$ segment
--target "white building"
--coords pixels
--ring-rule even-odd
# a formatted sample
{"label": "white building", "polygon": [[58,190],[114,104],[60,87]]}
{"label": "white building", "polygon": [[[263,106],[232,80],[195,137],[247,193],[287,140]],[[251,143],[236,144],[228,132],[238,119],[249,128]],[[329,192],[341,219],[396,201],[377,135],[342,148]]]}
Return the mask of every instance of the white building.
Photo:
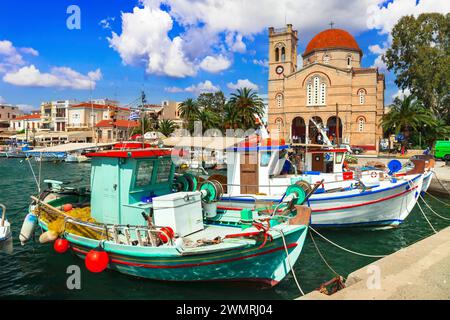
{"label": "white building", "polygon": [[41,111],[42,129],[45,130],[58,132],[59,131],[65,131],[68,123],[68,108],[73,105],[77,104],[77,100],[60,100],[56,101],[44,102],[41,105]]}
{"label": "white building", "polygon": [[37,112],[32,112],[31,114],[19,116],[9,121],[9,130],[14,131],[21,131],[23,130],[26,134],[28,131],[35,132],[40,131],[42,126],[41,120],[41,116],[39,111],[35,111]]}

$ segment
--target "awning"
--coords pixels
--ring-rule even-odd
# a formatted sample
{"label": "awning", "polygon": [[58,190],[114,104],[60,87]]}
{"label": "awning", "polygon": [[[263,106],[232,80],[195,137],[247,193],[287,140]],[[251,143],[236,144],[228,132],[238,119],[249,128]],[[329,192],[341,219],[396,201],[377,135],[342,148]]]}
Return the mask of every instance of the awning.
{"label": "awning", "polygon": [[234,146],[245,140],[245,138],[229,137],[171,137],[166,139],[162,139],[165,146],[178,147],[189,147],[211,149],[220,149],[224,150]]}
{"label": "awning", "polygon": [[114,145],[114,143],[70,143],[66,144],[63,144],[50,147],[47,147],[33,150],[26,152],[31,154],[48,153],[61,153],[59,152],[65,153],[70,152],[87,149],[95,149],[101,147]]}

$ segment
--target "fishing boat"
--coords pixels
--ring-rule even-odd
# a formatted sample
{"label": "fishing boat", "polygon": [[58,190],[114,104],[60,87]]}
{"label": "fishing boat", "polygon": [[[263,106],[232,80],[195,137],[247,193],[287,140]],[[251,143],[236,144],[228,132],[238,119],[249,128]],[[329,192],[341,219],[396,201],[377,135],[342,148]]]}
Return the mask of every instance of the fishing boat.
{"label": "fishing boat", "polygon": [[0,204],[0,207],[2,215],[1,217],[0,224],[0,242],[6,241],[6,240],[10,239],[11,235],[11,229],[10,224],[6,218],[6,206],[2,204]]}
{"label": "fishing boat", "polygon": [[216,181],[206,181],[200,185],[193,175],[176,175],[170,149],[144,149],[140,150],[113,150],[87,154],[91,159],[91,193],[65,189],[60,182],[47,180],[51,190],[35,198],[22,228],[20,241],[24,243],[30,238],[36,223],[45,231],[40,237],[40,242],[54,241],[55,251],[64,252],[70,248],[77,256],[84,259],[89,270],[99,272],[107,268],[131,275],[152,279],[172,281],[257,281],[273,286],[283,280],[297,260],[302,250],[310,219],[310,208],[301,205],[307,200],[304,192],[294,187],[286,191],[283,201],[275,205],[259,206],[248,206],[240,211],[223,210],[217,206],[223,192],[222,185]]}

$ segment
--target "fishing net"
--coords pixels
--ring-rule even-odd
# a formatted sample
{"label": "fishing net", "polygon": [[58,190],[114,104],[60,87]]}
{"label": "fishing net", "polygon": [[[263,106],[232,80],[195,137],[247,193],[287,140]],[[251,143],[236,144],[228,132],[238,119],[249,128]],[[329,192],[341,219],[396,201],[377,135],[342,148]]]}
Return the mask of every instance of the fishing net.
{"label": "fishing net", "polygon": [[65,220],[65,218],[70,217],[80,222],[85,222],[93,224],[96,223],[95,219],[91,217],[91,212],[90,207],[79,208],[75,208],[67,212],[61,213],[55,208],[40,206],[36,210],[35,214],[39,215],[39,218],[47,224],[48,230],[53,232],[61,236],[64,232],[98,240],[106,239],[105,229],[101,230],[87,226],[78,224],[74,222]]}

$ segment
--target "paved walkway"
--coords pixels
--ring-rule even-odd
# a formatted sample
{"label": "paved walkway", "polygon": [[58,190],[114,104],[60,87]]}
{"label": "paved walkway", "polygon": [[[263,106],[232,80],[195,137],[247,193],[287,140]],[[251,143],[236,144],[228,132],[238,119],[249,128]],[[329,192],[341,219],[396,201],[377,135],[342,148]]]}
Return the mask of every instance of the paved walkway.
{"label": "paved walkway", "polygon": [[347,287],[331,296],[315,291],[297,299],[342,300],[393,300],[400,299],[404,300],[421,299],[450,299],[450,226],[438,233],[377,261],[350,274],[346,283]]}

